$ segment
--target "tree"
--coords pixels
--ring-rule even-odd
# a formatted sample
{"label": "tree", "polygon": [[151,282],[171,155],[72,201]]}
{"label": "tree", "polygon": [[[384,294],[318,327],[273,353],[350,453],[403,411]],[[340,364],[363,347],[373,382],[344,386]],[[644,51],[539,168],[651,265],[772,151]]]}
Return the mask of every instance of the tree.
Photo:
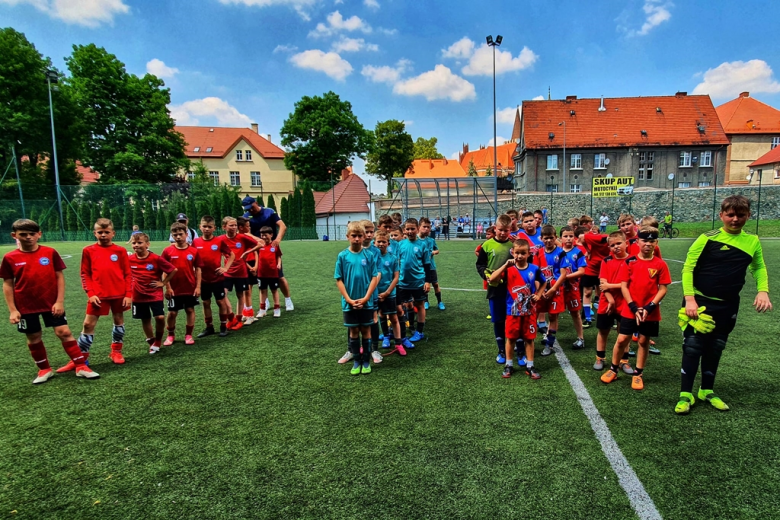
{"label": "tree", "polygon": [[415,146],[410,135],[405,130],[405,123],[395,120],[390,120],[382,122],[378,122],[374,131],[374,145],[368,154],[365,168],[367,172],[387,181],[389,194],[392,188],[391,178],[396,177],[402,177],[411,165],[414,158]]}
{"label": "tree", "polygon": [[428,139],[422,137],[418,137],[414,144],[414,159],[444,159],[443,155],[439,153],[436,147],[438,140],[435,136]]}
{"label": "tree", "polygon": [[305,96],[295,104],[295,110],[284,122],[281,131],[281,144],[288,149],[284,159],[285,167],[291,170],[302,179],[308,179],[316,181],[329,181],[331,173],[337,174],[351,164],[354,157],[364,158],[372,144],[372,133],[365,130],[352,111],[352,107],[349,102],[341,100],[338,95],[330,91],[321,96]]}
{"label": "tree", "polygon": [[96,203],[92,203],[90,209],[90,218],[88,224],[90,231],[99,217],[100,219],[99,207]]}
{"label": "tree", "polygon": [[156,213],[156,218],[154,228],[156,230],[165,230],[166,226],[166,218],[165,211],[159,209]]}
{"label": "tree", "polygon": [[467,172],[467,176],[470,177],[476,177],[478,176],[478,172],[473,161],[473,159],[470,159],[468,166]]}
{"label": "tree", "polygon": [[85,163],[101,173],[100,182],[123,182],[131,179],[149,182],[170,182],[179,171],[188,167],[191,162],[185,157],[183,136],[174,130],[174,124],[167,107],[170,102],[170,94],[163,81],[149,73],[140,78],[126,72],[124,64],[103,48],[90,45],[75,45],[72,55],[65,60],[72,75],[66,83],[73,88],[75,101],[83,114],[84,122],[89,133],[83,158]]}
{"label": "tree", "polygon": [[134,199],[132,206],[132,210],[131,225],[138,225],[140,229],[144,229],[143,223],[142,202],[138,199]]}
{"label": "tree", "polygon": [[279,215],[283,220],[286,219],[289,212],[289,207],[288,200],[286,197],[282,197],[280,203],[280,208]]}
{"label": "tree", "polygon": [[267,205],[266,207],[278,212],[273,194],[269,194],[268,199]]}
{"label": "tree", "polygon": [[115,230],[119,231],[125,229],[122,214],[119,209],[120,208],[115,207],[111,209],[111,219]]}
{"label": "tree", "polygon": [[301,223],[301,227],[313,227],[316,225],[315,202],[312,189],[307,184],[303,190],[301,196],[302,200]]}
{"label": "tree", "polygon": [[146,199],[143,206],[143,225],[141,229],[149,230],[153,227],[156,222],[156,219],[149,199]]}

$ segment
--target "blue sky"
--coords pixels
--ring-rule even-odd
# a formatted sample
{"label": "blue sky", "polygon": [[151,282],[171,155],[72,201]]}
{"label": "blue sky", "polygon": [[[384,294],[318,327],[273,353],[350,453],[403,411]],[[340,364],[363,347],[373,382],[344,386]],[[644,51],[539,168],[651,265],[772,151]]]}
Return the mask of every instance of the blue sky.
{"label": "blue sky", "polygon": [[437,136],[441,154],[455,157],[464,142],[473,148],[492,142],[492,57],[484,36],[501,34],[505,39],[497,51],[498,138],[510,138],[515,107],[523,101],[552,93],[553,99],[566,97],[670,95],[680,90],[711,95],[716,106],[748,89],[752,96],[780,109],[780,57],[766,21],[780,19],[780,3],[642,0],[529,2],[511,1],[291,0],[0,0],[0,24],[20,30],[61,69],[73,44],[97,43],[118,56],[134,74],[152,72],[163,78],[172,91],[172,112],[180,124],[246,126],[253,121],[278,144],[281,125],[302,95],[318,95],[331,90],[352,103],[354,112],[367,129],[386,119],[406,120],[412,138]]}

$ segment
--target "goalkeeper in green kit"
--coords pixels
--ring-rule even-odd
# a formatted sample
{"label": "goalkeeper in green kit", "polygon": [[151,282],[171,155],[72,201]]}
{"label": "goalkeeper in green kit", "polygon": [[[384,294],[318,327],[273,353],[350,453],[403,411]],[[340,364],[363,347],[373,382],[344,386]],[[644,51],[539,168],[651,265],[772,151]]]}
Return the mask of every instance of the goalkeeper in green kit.
{"label": "goalkeeper in green kit", "polygon": [[690,248],[682,271],[684,301],[679,318],[684,334],[680,400],[675,408],[676,414],[687,414],[694,403],[693,386],[700,363],[702,374],[698,398],[707,401],[718,410],[726,411],[730,408],[713,392],[714,382],[721,356],[730,334],[735,327],[739,304],[739,294],[745,284],[746,270],[750,270],[757,284],[758,294],[752,304],[760,314],[773,308],[768,295],[768,275],[758,237],[744,233],[742,229],[750,216],[750,202],[745,196],[736,195],[725,198],[721,206],[720,217],[723,223],[721,228],[701,235]]}

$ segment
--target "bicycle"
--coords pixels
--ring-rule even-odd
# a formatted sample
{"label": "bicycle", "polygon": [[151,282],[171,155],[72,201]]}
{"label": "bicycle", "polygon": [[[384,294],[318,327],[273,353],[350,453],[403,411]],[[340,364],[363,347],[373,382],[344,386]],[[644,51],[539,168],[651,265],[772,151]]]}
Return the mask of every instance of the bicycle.
{"label": "bicycle", "polygon": [[660,237],[663,238],[675,238],[679,237],[679,229],[677,228],[664,226],[661,230]]}

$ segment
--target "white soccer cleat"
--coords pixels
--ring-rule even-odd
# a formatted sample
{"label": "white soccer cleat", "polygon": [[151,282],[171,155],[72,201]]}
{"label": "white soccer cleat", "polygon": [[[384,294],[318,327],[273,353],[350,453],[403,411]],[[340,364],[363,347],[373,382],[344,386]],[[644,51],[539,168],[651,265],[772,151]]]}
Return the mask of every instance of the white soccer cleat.
{"label": "white soccer cleat", "polygon": [[383,357],[380,353],[379,351],[373,351],[371,355],[374,363],[377,364],[381,363],[383,361]]}
{"label": "white soccer cleat", "polygon": [[33,384],[41,384],[46,382],[55,375],[55,371],[50,368],[48,369],[40,370],[36,378],[34,379]]}
{"label": "white soccer cleat", "polygon": [[257,319],[265,317],[267,312],[266,309],[260,309],[257,314],[256,317]]}
{"label": "white soccer cleat", "polygon": [[253,317],[255,316],[247,316],[249,317],[244,317],[244,324],[245,326],[249,326],[253,324],[256,320],[257,319]]}
{"label": "white soccer cleat", "polygon": [[286,311],[292,311],[294,310],[294,306],[292,301],[291,298],[287,297],[288,298],[285,298]]}
{"label": "white soccer cleat", "polygon": [[273,317],[275,318],[279,318],[281,315],[281,309],[277,308],[275,310],[274,308]]}
{"label": "white soccer cleat", "polygon": [[354,355],[352,352],[348,351],[338,360],[339,365],[340,364],[344,364],[348,362],[353,359]]}
{"label": "white soccer cleat", "polygon": [[152,355],[157,353],[160,349],[160,347],[156,346],[150,346],[149,350],[149,354]]}
{"label": "white soccer cleat", "polygon": [[76,367],[76,377],[83,377],[87,379],[95,379],[100,377],[98,373],[92,370],[86,365],[81,365]]}

